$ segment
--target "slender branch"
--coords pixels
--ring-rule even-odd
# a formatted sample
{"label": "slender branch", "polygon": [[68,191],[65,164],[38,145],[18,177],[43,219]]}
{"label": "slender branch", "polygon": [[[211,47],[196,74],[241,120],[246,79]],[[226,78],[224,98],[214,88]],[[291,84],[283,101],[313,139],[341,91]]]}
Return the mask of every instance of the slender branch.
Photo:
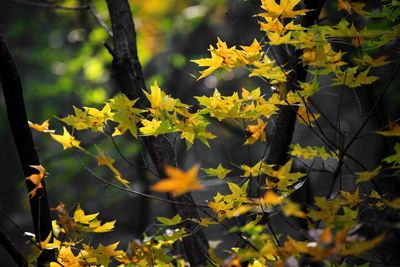
{"label": "slender branch", "polygon": [[3,0],[10,3],[12,3],[24,5],[41,8],[56,9],[68,11],[74,11],[87,10],[89,9],[89,5],[75,6],[65,6],[57,4],[47,3],[34,1],[24,0]]}
{"label": "slender branch", "polygon": [[209,209],[209,207],[205,205],[200,205],[192,203],[184,202],[173,201],[173,200],[163,198],[148,194],[137,191],[127,187],[123,187],[113,183],[103,178],[98,175],[87,166],[82,160],[78,153],[75,153],[75,155],[82,167],[94,177],[102,182],[108,186],[110,186],[122,191],[136,195],[159,201],[168,203],[176,205],[186,205],[190,206],[194,208],[199,207]]}
{"label": "slender branch", "polygon": [[[28,177],[38,171],[30,165],[40,165],[40,163],[34,143],[33,144],[32,134],[27,122],[27,117],[23,95],[23,90],[19,74],[15,63],[5,42],[0,34],[0,75],[7,112],[8,118],[25,177]],[[49,206],[47,196],[45,182],[41,181],[43,188],[38,190],[37,194],[29,199],[34,227],[34,232],[38,241],[44,241],[52,232],[52,226]],[[38,260],[38,264],[43,264],[47,262],[52,258],[48,256],[53,252],[42,253]],[[36,187],[30,180],[26,180],[26,185],[29,192]],[[50,241],[52,243],[52,235]]]}
{"label": "slender branch", "polygon": [[[107,48],[112,51],[113,59],[112,70],[113,68],[113,75],[121,90],[128,98],[133,99],[140,98],[136,105],[140,108],[145,108],[151,106],[143,92],[146,88],[142,69],[138,57],[136,42],[136,31],[129,4],[127,0],[106,0],[110,15],[113,35],[113,49]],[[197,225],[190,221],[186,221],[184,227],[194,234],[183,239],[183,242],[188,260],[191,266],[202,266],[207,264],[208,260],[207,254],[209,246],[205,235],[202,229],[195,231]],[[174,150],[163,137],[142,137],[145,145],[160,177],[166,177],[164,168],[166,164],[174,165]],[[197,210],[189,206],[178,205],[172,204],[172,208],[183,218],[189,218],[200,219]],[[191,203],[196,205],[190,193],[184,195],[173,199],[174,201]]]}
{"label": "slender branch", "polygon": [[97,12],[94,5],[92,0],[88,0],[88,4],[90,13],[91,13],[100,26],[104,28],[110,37],[113,37],[113,33],[109,28],[105,22],[100,16]]}

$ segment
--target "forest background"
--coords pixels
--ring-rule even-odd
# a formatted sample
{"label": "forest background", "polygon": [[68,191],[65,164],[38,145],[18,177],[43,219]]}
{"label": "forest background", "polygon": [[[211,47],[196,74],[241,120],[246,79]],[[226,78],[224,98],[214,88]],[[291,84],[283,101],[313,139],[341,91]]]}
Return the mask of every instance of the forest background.
{"label": "forest background", "polygon": [[[28,4],[24,1],[0,1],[0,28],[13,54],[22,78],[29,121],[41,122],[48,118],[63,117],[72,112],[72,106],[97,106],[119,92],[112,79],[111,66],[111,57],[104,45],[109,37],[99,18],[109,24],[109,17],[105,2],[94,1],[96,11],[84,10],[66,10],[47,5]],[[221,73],[196,81],[199,69],[191,60],[204,57],[210,44],[216,43],[217,36],[232,45],[244,45],[263,37],[254,15],[260,12],[259,1],[221,0],[192,1],[186,0],[144,1],[131,1],[137,29],[138,50],[148,88],[156,81],[164,91],[185,103],[195,104],[192,95],[211,95],[215,87],[223,94],[230,94],[233,88],[254,88],[265,85],[262,80],[242,78],[248,75],[243,71]],[[101,211],[102,218],[107,221],[117,219],[117,231],[97,237],[102,243],[120,239],[121,244],[127,244],[130,239],[140,237],[143,231],[157,223],[155,216],[171,217],[172,213],[169,204],[122,193],[93,178],[82,166],[73,153],[66,153],[53,141],[34,132],[34,138],[42,163],[49,173],[47,184],[50,206],[55,207],[61,200],[68,207],[73,207],[79,202],[90,213]],[[7,120],[4,103],[0,102],[4,112],[0,112],[0,146],[3,152],[0,156],[0,171],[3,177],[0,189],[1,227],[24,253],[28,254],[31,248],[22,234],[4,215],[8,217],[24,231],[33,231],[22,171]],[[351,146],[351,154],[371,170],[384,158],[392,154],[395,139],[388,139],[368,133],[383,129],[388,125],[388,118],[395,120],[400,114],[398,88],[399,80],[396,76],[391,83],[387,94],[364,129],[366,134]],[[179,146],[177,151],[179,166],[186,170],[197,161],[204,167],[215,167],[218,162],[226,166],[233,162],[254,164],[263,152],[263,146],[256,147],[251,150],[242,147],[243,139],[223,128],[226,139],[219,138],[211,150],[202,144],[196,144],[188,152],[185,145]],[[360,88],[356,91],[335,87],[320,93],[314,98],[318,106],[325,107],[327,117],[332,117],[340,112],[340,128],[346,138],[352,136],[376,100],[376,94],[369,88]],[[309,179],[310,183],[294,193],[293,198],[301,202],[313,195],[325,195],[330,189],[330,183],[325,182],[328,174],[313,173]],[[226,191],[224,183],[214,177],[203,177],[206,190],[192,194],[196,200],[210,199],[219,191]],[[140,163],[142,159],[141,146],[135,139],[118,139],[118,145],[126,157]],[[134,177],[136,189],[144,188],[149,181],[156,181],[150,173],[143,174],[122,163],[118,168],[128,177]],[[321,145],[307,127],[297,123],[292,142],[307,145]],[[320,16],[325,22],[336,21],[339,15],[336,1],[327,1]],[[229,234],[219,235],[222,231],[216,227],[208,233],[216,242],[223,239],[220,249],[229,248],[235,237]],[[394,71],[394,63],[377,69],[374,74],[384,81],[389,80]],[[273,216],[271,224],[276,226],[276,232],[296,232],[277,216]],[[398,61],[398,43],[386,51],[392,62]],[[393,179],[383,185],[392,192],[399,192],[399,180]],[[101,145],[116,156],[114,143],[99,138]],[[70,6],[84,6],[87,1],[55,1],[61,5]],[[11,265],[11,260],[1,248],[0,261],[6,266]],[[334,130],[322,120],[321,125],[327,135],[335,135]],[[240,173],[236,170],[228,176],[234,181],[240,181]],[[378,1],[369,5],[368,9],[378,9],[383,5]],[[53,118],[55,128],[60,132],[63,125]],[[88,136],[85,142],[94,144],[98,141]],[[89,168],[96,169],[98,164],[93,163]],[[305,168],[298,162],[297,169]],[[146,177],[147,181],[136,177]]]}

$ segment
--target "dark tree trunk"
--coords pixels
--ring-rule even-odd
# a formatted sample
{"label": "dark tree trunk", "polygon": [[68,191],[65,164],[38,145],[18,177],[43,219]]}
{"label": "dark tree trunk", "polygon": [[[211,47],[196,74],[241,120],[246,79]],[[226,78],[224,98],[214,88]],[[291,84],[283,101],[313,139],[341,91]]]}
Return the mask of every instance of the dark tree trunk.
{"label": "dark tree trunk", "polygon": [[[31,131],[27,121],[27,117],[23,95],[23,89],[17,68],[13,59],[1,35],[0,36],[0,75],[7,112],[8,118],[25,177],[28,177],[38,171],[30,165],[40,165],[40,163],[33,140]],[[43,241],[51,234],[50,243],[53,239],[52,234],[52,226],[49,205],[44,181],[42,181],[43,189],[39,189],[36,195],[29,199],[34,226],[34,231],[37,242]],[[41,266],[46,262],[55,257],[52,251],[43,251],[38,260],[38,265]],[[28,192],[36,187],[33,183],[27,180],[26,184]]]}
{"label": "dark tree trunk", "polygon": [[[108,7],[112,24],[113,38],[113,74],[122,92],[131,99],[141,99],[137,102],[138,108],[144,108],[149,107],[149,103],[143,92],[146,88],[141,66],[137,55],[136,36],[136,32],[129,5],[128,0],[107,0]],[[207,264],[207,253],[209,246],[205,235],[202,230],[198,230],[194,231],[198,225],[190,221],[186,221],[183,226],[193,234],[183,239],[186,255],[191,266],[202,266]],[[166,164],[174,165],[174,151],[170,144],[162,137],[144,137],[143,139],[146,147],[158,172],[161,177],[166,177],[164,168]],[[173,209],[177,213],[183,218],[191,218],[200,219],[190,192],[182,196],[174,198],[176,201],[189,203],[194,205],[172,205]]]}

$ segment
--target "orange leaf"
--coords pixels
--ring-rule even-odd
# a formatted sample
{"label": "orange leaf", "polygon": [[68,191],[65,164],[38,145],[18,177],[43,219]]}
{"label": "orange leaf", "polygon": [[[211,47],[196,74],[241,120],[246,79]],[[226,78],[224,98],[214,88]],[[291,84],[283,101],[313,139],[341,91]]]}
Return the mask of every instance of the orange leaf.
{"label": "orange leaf", "polygon": [[41,124],[37,124],[30,121],[28,121],[28,125],[33,129],[40,132],[50,133],[54,133],[56,131],[49,129],[49,121],[47,120]]}
{"label": "orange leaf", "polygon": [[43,188],[43,186],[41,182],[43,180],[46,173],[46,171],[44,167],[40,165],[30,165],[30,167],[35,169],[39,171],[39,173],[30,175],[30,176],[26,178],[26,180],[30,180],[35,186],[35,188],[31,190],[28,194],[30,198],[34,197],[35,196],[38,189]]}
{"label": "orange leaf", "polygon": [[172,193],[175,197],[183,194],[192,190],[200,190],[204,188],[199,182],[197,176],[200,166],[199,164],[195,164],[191,169],[186,172],[184,172],[178,168],[173,167],[168,165],[164,168],[168,177],[151,186],[151,190],[158,192]]}

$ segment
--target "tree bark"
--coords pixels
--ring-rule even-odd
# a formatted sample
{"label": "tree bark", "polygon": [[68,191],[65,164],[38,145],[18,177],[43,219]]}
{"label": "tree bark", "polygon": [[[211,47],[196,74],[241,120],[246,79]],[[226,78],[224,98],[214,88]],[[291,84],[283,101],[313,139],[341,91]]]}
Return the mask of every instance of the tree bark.
{"label": "tree bark", "polygon": [[[137,106],[144,109],[150,105],[142,90],[146,90],[144,77],[137,53],[135,24],[133,20],[128,1],[126,0],[106,0],[110,15],[112,25],[113,37],[113,47],[112,51],[113,59],[113,75],[121,90],[128,98],[133,99],[139,98]],[[202,266],[207,264],[207,253],[209,246],[205,235],[202,230],[195,230],[198,225],[190,221],[185,221],[184,226],[187,230],[193,234],[183,239],[183,243],[188,261],[193,266]],[[142,137],[145,145],[160,176],[161,177],[166,177],[165,170],[165,164],[174,165],[174,151],[170,144],[162,137]],[[190,218],[199,219],[198,213],[195,207],[195,203],[190,193],[188,193],[182,196],[174,198],[174,200],[193,204],[193,206],[173,204],[171,208],[183,218]]]}
{"label": "tree bark", "polygon": [[[10,52],[5,43],[2,36],[0,34],[0,76],[7,112],[8,118],[25,177],[28,177],[38,171],[30,165],[40,165],[40,163],[33,140],[31,131],[27,121],[27,117],[23,95],[23,89],[18,71]],[[53,239],[51,218],[46,189],[44,179],[42,182],[43,188],[38,190],[36,195],[29,199],[35,234],[37,242],[43,241],[51,234],[50,243]],[[38,259],[38,266],[42,266],[45,263],[54,258],[54,252],[45,249]],[[26,185],[29,193],[36,186],[30,181],[26,179]]]}
{"label": "tree bark", "polygon": [[15,263],[19,266],[23,267],[28,266],[26,259],[21,253],[15,246],[2,230],[0,228],[0,243],[3,247],[13,259]]}
{"label": "tree bark", "polygon": [[[271,137],[271,151],[267,159],[267,164],[283,165],[286,163],[288,155],[287,154],[292,138],[295,126],[297,111],[298,107],[286,105],[280,108],[275,124],[275,128]],[[295,52],[296,57],[290,66],[295,71],[290,73],[288,77],[287,87],[287,91],[295,91],[299,86],[299,82],[305,82],[307,74],[307,70],[305,66],[302,65],[300,58],[303,52],[301,49]],[[325,1],[323,0],[305,0],[304,3],[306,9],[310,9],[312,11],[307,12],[307,15],[303,16],[301,20],[301,25],[306,28],[307,28],[314,24],[318,18]]]}

